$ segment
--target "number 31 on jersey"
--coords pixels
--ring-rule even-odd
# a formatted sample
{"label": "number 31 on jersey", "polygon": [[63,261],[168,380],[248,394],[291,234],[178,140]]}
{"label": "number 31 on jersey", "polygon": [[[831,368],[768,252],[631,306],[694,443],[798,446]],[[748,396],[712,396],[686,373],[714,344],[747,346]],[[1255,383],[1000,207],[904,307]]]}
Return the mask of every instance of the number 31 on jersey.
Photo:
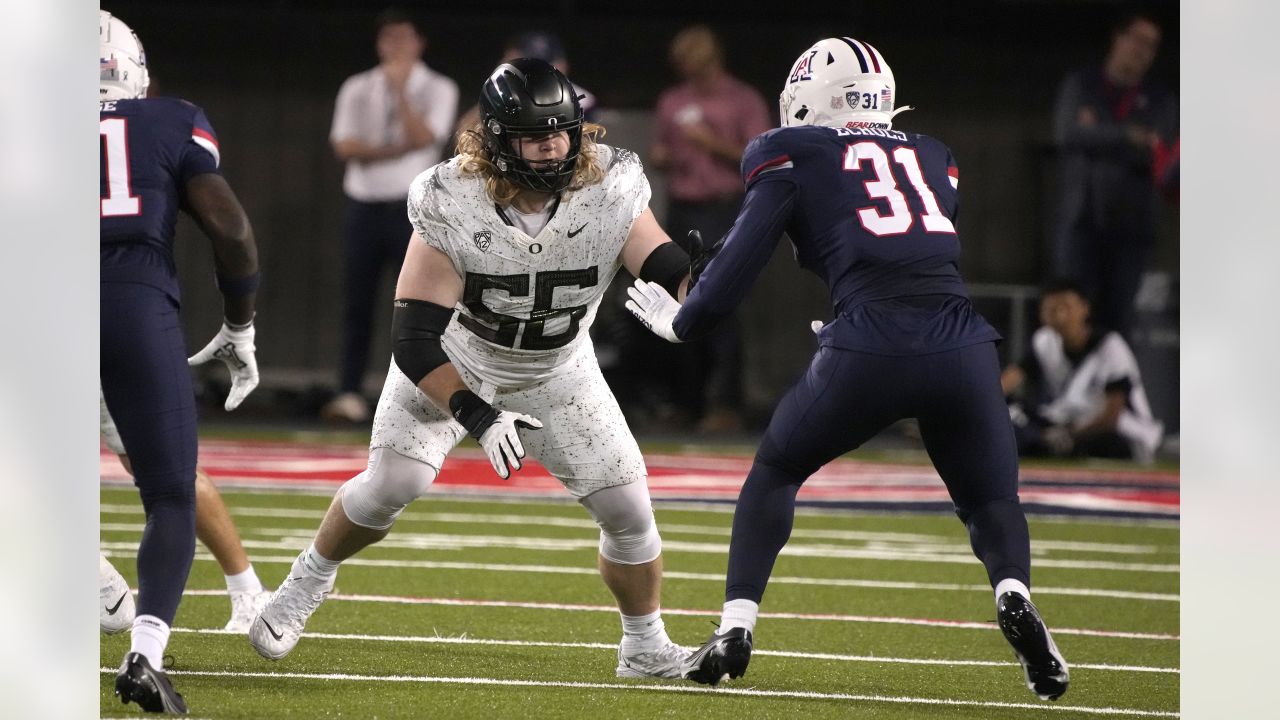
{"label": "number 31 on jersey", "polygon": [[[857,215],[862,226],[869,232],[878,237],[904,234],[912,228],[915,218],[903,193],[899,190],[897,178],[890,163],[890,157],[880,145],[874,142],[866,141],[850,144],[846,150],[843,167],[845,171],[860,172],[864,163],[870,162],[875,177],[864,182],[869,198],[888,200],[890,212],[884,215],[877,206],[870,206],[858,209]],[[919,216],[925,231],[932,233],[956,233],[952,222],[941,210],[935,195],[925,180],[915,148],[900,145],[892,151],[892,159],[902,170],[922,202],[924,212]]]}

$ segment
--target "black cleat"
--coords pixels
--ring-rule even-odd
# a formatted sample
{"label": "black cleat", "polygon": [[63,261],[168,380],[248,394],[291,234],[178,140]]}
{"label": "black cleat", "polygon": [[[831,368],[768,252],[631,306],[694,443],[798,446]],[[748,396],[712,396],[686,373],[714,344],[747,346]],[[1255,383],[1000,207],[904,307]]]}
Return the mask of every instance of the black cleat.
{"label": "black cleat", "polygon": [[752,649],[752,633],[744,628],[733,628],[723,633],[717,632],[687,659],[683,672],[683,677],[699,683],[715,686],[725,679],[736,679],[744,675],[750,660]]}
{"label": "black cleat", "polygon": [[1030,600],[1018,593],[1006,592],[997,601],[999,626],[1023,667],[1028,688],[1043,700],[1056,700],[1066,692],[1069,684],[1069,672],[1066,662],[1056,646],[1037,610]]}
{"label": "black cleat", "polygon": [[136,652],[129,652],[124,658],[115,682],[115,692],[124,704],[134,701],[145,711],[172,714],[186,714],[188,710],[183,698],[173,687],[166,673],[153,668],[144,656]]}

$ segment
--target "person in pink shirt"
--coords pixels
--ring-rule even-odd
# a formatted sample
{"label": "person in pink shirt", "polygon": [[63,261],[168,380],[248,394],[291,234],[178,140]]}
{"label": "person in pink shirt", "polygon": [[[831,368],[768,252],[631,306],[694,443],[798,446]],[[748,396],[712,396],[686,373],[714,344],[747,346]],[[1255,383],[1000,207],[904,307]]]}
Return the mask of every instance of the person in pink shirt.
{"label": "person in pink shirt", "polygon": [[[660,94],[656,109],[656,137],[647,163],[667,172],[669,205],[665,226],[674,240],[686,244],[688,231],[698,230],[708,246],[727,232],[739,212],[744,190],[738,168],[744,148],[753,137],[775,126],[762,94],[727,71],[719,38],[705,25],[694,25],[679,31],[670,45],[670,62],[683,81]],[[705,342],[678,348],[684,355],[676,376],[674,395],[690,415],[699,418],[697,429],[707,434],[742,430],[742,330],[736,316],[725,320]]]}

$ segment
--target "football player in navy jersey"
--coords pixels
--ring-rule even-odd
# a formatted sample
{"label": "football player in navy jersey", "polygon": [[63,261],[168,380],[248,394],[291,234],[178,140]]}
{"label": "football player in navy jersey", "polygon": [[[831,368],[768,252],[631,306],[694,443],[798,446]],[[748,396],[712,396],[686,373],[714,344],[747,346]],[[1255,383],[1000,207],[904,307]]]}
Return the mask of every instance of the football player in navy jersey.
{"label": "football player in navy jersey", "polygon": [[232,389],[224,407],[233,410],[258,383],[253,341],[255,296],[259,277],[256,245],[250,224],[236,196],[218,171],[219,152],[215,133],[200,108],[179,99],[145,97],[150,78],[142,45],[127,24],[100,10],[100,276],[100,376],[103,395],[128,454],[147,518],[137,557],[139,589],[130,650],[124,657],[114,687],[123,702],[133,701],[151,712],[186,713],[186,705],[163,671],[162,656],[194,555],[195,521],[196,409],[179,315],[179,290],[173,254],[175,220],[179,209],[188,210],[212,241],[219,287],[224,297],[224,324],[212,342],[190,359],[190,365],[218,359],[231,369]]}
{"label": "football player in navy jersey", "polygon": [[1016,444],[1001,390],[995,344],[1001,337],[972,306],[957,267],[960,246],[956,230],[958,169],[947,147],[931,137],[892,129],[892,117],[909,108],[898,106],[893,74],[881,54],[868,44],[848,38],[829,38],[815,44],[795,61],[780,97],[781,127],[758,136],[746,149],[741,167],[748,194],[735,224],[710,255],[681,306],[657,284],[636,281],[626,307],[659,336],[674,342],[697,338],[740,304],[785,231],[794,243],[797,260],[827,283],[836,318],[825,325],[815,324],[819,347],[804,376],[779,402],[738,499],[730,549],[723,616],[718,632],[688,660],[685,677],[708,684],[743,675],[749,662],[759,605],[777,555],[791,533],[797,490],[822,465],[854,449],[897,420],[917,417],[926,450],[945,484],[995,591],[998,622],[1024,669],[1028,686],[1042,699],[1058,699],[1068,688],[1068,668],[1030,599],[1030,534],[1019,502]]}

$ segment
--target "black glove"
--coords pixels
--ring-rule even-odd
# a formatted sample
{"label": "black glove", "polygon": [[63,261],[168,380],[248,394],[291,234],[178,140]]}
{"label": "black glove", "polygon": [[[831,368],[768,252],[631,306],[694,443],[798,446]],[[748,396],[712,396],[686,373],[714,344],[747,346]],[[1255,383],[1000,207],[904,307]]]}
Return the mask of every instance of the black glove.
{"label": "black glove", "polygon": [[700,231],[695,229],[688,232],[687,237],[687,251],[690,257],[690,265],[688,290],[692,291],[700,275],[711,260],[719,250],[723,243],[723,238],[708,249],[704,243]]}

